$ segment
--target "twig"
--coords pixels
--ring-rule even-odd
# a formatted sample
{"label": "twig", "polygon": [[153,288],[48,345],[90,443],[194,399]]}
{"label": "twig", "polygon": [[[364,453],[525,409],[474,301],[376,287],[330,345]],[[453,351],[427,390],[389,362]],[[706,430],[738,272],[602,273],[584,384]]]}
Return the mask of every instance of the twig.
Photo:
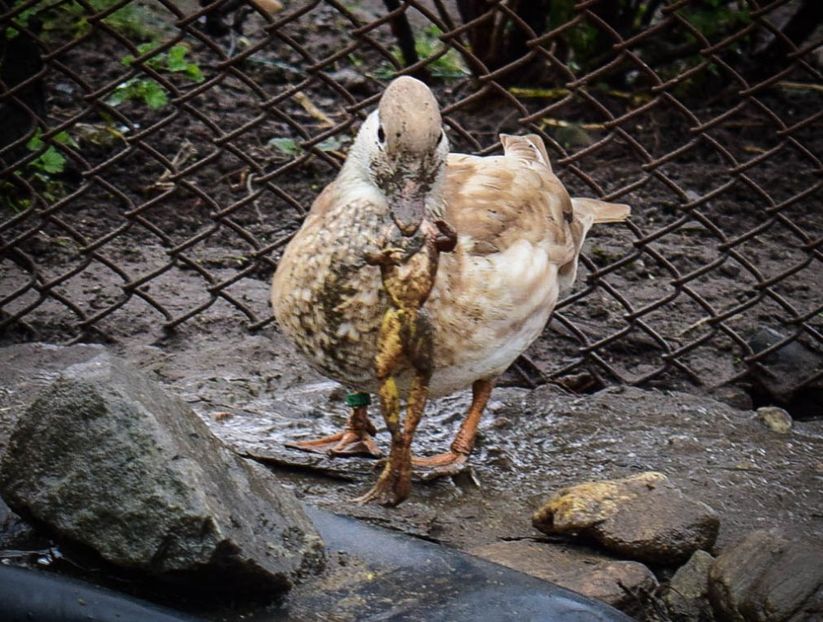
{"label": "twig", "polygon": [[[253,186],[253,181],[255,174],[251,171],[246,178],[246,189],[249,195],[254,194],[255,190]],[[257,215],[259,224],[263,224],[264,220],[262,213],[259,206],[259,199],[253,199],[252,203]]]}
{"label": "twig", "polygon": [[304,92],[296,92],[293,97],[310,116],[319,121],[322,127],[332,127],[335,125],[334,121],[314,104]]}

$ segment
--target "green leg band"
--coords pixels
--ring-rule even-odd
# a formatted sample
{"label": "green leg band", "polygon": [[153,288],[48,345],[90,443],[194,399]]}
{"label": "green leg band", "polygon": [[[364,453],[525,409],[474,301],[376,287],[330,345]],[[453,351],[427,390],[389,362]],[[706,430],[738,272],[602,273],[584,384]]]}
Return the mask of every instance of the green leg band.
{"label": "green leg band", "polygon": [[351,407],[358,407],[367,406],[371,404],[371,399],[369,393],[358,392],[356,393],[351,393],[347,394],[346,399],[346,404]]}

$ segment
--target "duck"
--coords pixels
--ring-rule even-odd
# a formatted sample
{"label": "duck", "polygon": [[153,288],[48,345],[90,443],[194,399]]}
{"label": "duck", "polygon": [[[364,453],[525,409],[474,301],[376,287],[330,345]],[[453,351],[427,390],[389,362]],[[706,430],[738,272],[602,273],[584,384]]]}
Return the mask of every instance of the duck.
{"label": "duck", "polygon": [[[571,197],[552,169],[545,145],[539,135],[499,135],[504,155],[480,156],[451,153],[437,100],[427,84],[406,75],[393,79],[361,126],[337,177],[316,197],[302,225],[283,251],[271,284],[272,309],[280,329],[314,369],[348,388],[347,402],[351,410],[345,429],[324,438],[288,442],[288,447],[335,456],[383,456],[374,438],[377,430],[368,415],[370,395],[385,389],[387,373],[377,374],[378,353],[385,338],[384,318],[397,310],[396,297],[387,285],[385,266],[374,260],[391,238],[412,249],[402,261],[419,262],[428,257],[432,277],[425,295],[418,296],[419,312],[425,320],[428,358],[422,402],[471,387],[471,402],[448,451],[429,456],[413,456],[409,450],[417,422],[407,425],[421,403],[410,400],[406,426],[390,426],[383,398],[380,405],[392,437],[392,451],[377,484],[357,501],[397,505],[410,495],[411,466],[424,472],[426,478],[454,475],[465,468],[496,379],[540,336],[560,296],[572,288],[584,239],[594,224],[621,222],[630,216],[630,206],[595,199]],[[421,382],[420,367],[409,355],[396,357],[388,374],[393,385],[407,392]],[[439,247],[432,262],[431,241],[439,236],[451,241]],[[400,459],[393,460],[397,443],[403,446]],[[399,351],[410,353],[410,344],[398,344]]]}

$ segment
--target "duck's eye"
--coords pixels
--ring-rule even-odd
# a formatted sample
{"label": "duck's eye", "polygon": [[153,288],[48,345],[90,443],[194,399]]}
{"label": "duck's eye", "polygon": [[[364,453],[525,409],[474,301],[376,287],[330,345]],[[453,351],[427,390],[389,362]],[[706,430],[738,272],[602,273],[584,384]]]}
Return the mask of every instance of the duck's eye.
{"label": "duck's eye", "polygon": [[382,126],[379,126],[377,136],[378,134],[378,138],[379,142],[383,143],[385,140],[385,134],[384,130]]}

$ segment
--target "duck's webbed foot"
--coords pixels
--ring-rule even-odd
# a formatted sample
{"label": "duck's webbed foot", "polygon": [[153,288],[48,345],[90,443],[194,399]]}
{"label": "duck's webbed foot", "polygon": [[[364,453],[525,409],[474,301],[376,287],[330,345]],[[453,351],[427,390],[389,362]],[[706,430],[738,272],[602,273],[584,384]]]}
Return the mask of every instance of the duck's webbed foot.
{"label": "duck's webbed foot", "polygon": [[462,472],[468,468],[468,455],[452,451],[425,457],[412,457],[412,466],[419,470],[419,475],[422,480],[428,481],[444,477],[456,475]]}
{"label": "duck's webbed foot", "polygon": [[424,480],[431,480],[441,477],[456,475],[468,468],[468,458],[474,447],[478,427],[481,417],[492,391],[493,379],[482,379],[474,382],[472,386],[472,402],[459,430],[454,439],[448,452],[428,457],[418,457],[412,459],[413,466],[421,470],[420,476]]}
{"label": "duck's webbed foot", "polygon": [[367,406],[359,406],[354,408],[345,429],[332,435],[307,441],[298,441],[286,443],[286,447],[333,456],[369,456],[375,458],[383,457],[383,453],[377,445],[372,435],[377,431],[367,416]]}

